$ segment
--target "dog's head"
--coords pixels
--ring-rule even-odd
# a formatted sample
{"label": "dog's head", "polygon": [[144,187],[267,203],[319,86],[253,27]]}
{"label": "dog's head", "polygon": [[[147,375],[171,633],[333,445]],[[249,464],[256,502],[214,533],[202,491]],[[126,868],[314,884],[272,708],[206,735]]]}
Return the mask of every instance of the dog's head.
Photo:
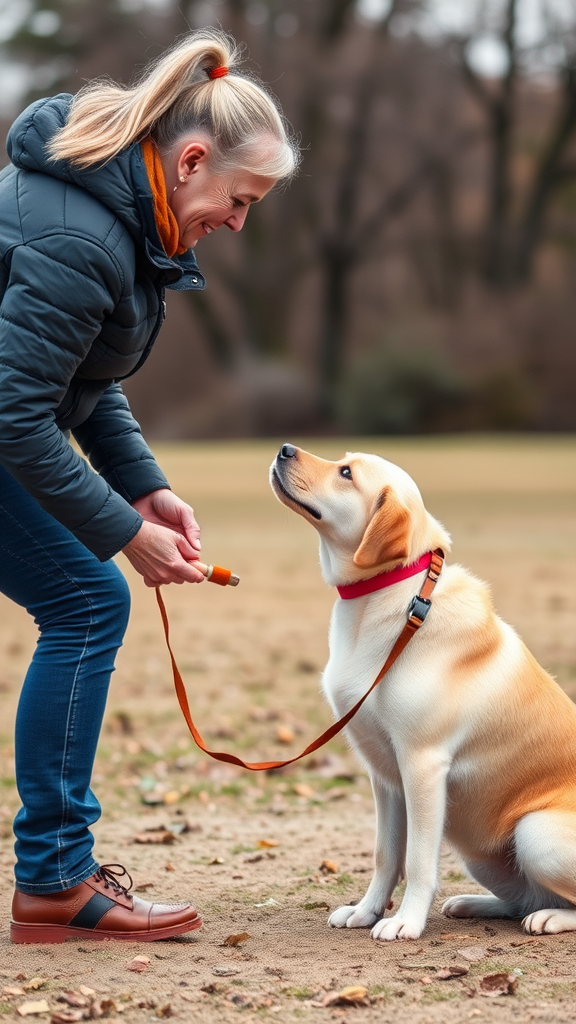
{"label": "dog's head", "polygon": [[304,517],[318,530],[321,540],[321,561],[324,577],[329,584],[350,582],[373,575],[375,571],[412,563],[427,551],[440,547],[450,551],[450,538],[440,523],[427,512],[416,484],[405,471],[378,456],[360,453],[347,453],[344,459],[335,462],[327,461],[289,444],[283,444],[271,467],[270,478],[272,487],[281,502]]}

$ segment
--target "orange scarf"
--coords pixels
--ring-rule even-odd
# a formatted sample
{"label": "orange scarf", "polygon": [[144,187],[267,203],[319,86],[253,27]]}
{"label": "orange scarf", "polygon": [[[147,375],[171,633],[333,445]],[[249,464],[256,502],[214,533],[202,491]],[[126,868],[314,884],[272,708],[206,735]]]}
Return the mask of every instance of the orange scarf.
{"label": "orange scarf", "polygon": [[153,197],[155,219],[159,235],[163,246],[168,256],[172,258],[176,255],[180,255],[187,251],[187,247],[180,244],[179,239],[179,230],[175,215],[168,204],[164,174],[158,150],[151,136],[147,136],[141,144],[144,161]]}

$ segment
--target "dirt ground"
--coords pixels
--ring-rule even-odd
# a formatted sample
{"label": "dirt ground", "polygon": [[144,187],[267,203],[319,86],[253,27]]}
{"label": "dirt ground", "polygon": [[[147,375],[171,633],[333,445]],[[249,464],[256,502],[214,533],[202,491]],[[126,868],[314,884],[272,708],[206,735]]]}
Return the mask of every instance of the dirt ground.
{"label": "dirt ground", "polygon": [[[178,940],[143,945],[73,941],[61,946],[11,946],[8,935],[13,860],[11,822],[18,805],[13,770],[12,730],[18,690],[36,635],[23,611],[0,599],[0,692],[4,710],[0,726],[0,1014],[10,1021],[31,1001],[45,1008],[31,1019],[62,1021],[101,1017],[129,1024],[171,1016],[204,1024],[259,1021],[426,1024],[479,1021],[576,1021],[576,933],[535,939],[522,934],[519,922],[448,921],[438,910],[448,894],[477,890],[449,849],[443,855],[439,890],[423,938],[413,943],[374,943],[365,930],[328,930],[328,910],[362,896],[371,874],[373,814],[369,784],[340,737],[317,755],[282,773],[254,774],[212,761],[193,746],[175,699],[154,596],[130,573],[134,612],[112,685],[93,784],[105,812],[95,829],[99,862],[125,863],[141,895],[163,901],[193,898],[204,916],[204,929]],[[304,746],[331,721],[318,685],[327,650],[327,627],[333,596],[320,579],[314,530],[276,502],[267,484],[267,469],[277,446],[271,442],[157,446],[158,457],[177,491],[194,505],[203,533],[205,559],[229,566],[241,575],[240,588],[171,588],[164,593],[172,622],[174,647],[200,728],[213,746],[253,760],[288,756]],[[573,438],[357,441],[353,447],[376,452],[399,463],[416,477],[429,508],[453,534],[455,559],[491,582],[497,607],[571,696],[576,698],[576,637],[574,627],[574,580],[576,573],[576,448]],[[330,459],[344,454],[346,441],[314,441],[303,445]],[[485,996],[485,977],[500,973],[503,995]],[[442,980],[442,969],[458,966],[468,972]]]}

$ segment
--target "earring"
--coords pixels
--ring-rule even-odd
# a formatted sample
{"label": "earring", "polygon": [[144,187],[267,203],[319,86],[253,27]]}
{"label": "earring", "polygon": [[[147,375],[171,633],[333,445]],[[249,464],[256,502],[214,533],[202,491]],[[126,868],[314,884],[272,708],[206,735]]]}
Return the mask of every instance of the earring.
{"label": "earring", "polygon": [[[178,178],[181,183],[185,183],[187,180],[188,175],[182,175]],[[174,192],[178,189],[178,185],[174,186],[173,191]]]}

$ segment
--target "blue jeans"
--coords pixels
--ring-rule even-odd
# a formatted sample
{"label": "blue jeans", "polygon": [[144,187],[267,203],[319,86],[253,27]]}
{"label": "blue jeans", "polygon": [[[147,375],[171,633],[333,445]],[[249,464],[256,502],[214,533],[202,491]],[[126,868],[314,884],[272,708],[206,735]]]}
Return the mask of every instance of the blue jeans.
{"label": "blue jeans", "polygon": [[130,599],[127,583],[113,561],[102,563],[46,511],[0,466],[0,591],[32,614],[39,629],[38,643],[24,682],[16,719],[16,780],[22,806],[15,819],[16,887],[24,893],[52,893],[73,887],[91,875],[98,867],[92,856],[93,838],[88,828],[100,817],[100,806],[89,785],[111,675],[117,650],[121,646],[129,615]]}

